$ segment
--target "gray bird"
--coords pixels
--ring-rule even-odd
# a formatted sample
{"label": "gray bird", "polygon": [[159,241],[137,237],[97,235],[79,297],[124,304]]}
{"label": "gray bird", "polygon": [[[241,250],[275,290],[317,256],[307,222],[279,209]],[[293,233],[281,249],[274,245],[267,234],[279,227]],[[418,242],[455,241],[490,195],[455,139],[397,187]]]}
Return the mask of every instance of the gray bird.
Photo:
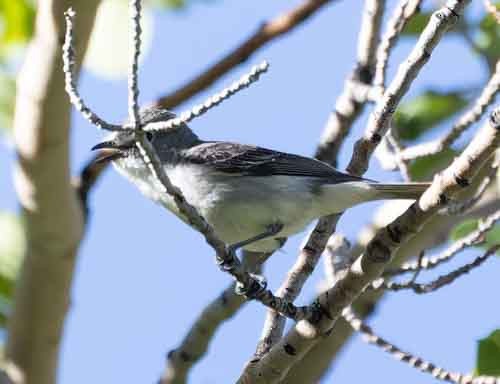
{"label": "gray bird", "polygon": [[[186,199],[214,228],[218,236],[227,244],[253,251],[270,252],[280,248],[287,237],[303,230],[311,221],[325,215],[339,213],[357,204],[378,199],[417,199],[429,185],[425,183],[415,183],[383,184],[341,172],[326,163],[306,157],[243,144],[200,140],[185,123],[179,128],[163,131],[148,132],[146,136],[156,151],[171,182],[180,189]],[[107,140],[93,147],[102,151],[97,161],[112,161],[118,171],[135,184],[144,195],[164,206],[186,222],[172,198],[164,192],[159,182],[150,172],[143,161],[135,144],[133,132],[113,132]],[[173,113],[163,109],[151,108],[141,111],[141,120],[143,124],[168,120],[175,117]]]}

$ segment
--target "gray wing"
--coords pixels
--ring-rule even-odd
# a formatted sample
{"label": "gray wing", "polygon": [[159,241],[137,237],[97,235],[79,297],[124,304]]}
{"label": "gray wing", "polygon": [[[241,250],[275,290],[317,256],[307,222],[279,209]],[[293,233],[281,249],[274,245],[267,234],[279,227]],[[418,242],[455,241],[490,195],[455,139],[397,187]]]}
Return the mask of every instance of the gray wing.
{"label": "gray wing", "polygon": [[361,181],[365,179],[341,172],[327,164],[307,157],[276,151],[255,146],[224,142],[205,142],[189,149],[182,154],[182,160],[190,163],[210,165],[221,172],[232,174],[239,174],[251,176],[266,176],[281,175],[309,177],[325,179],[324,182],[339,183],[353,181]]}

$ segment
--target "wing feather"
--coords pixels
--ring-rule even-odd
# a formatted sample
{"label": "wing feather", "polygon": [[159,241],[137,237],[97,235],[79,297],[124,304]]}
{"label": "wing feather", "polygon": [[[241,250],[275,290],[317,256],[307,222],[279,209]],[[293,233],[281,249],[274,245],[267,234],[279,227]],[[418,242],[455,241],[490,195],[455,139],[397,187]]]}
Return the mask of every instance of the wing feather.
{"label": "wing feather", "polygon": [[205,142],[189,149],[183,153],[182,157],[184,161],[192,163],[211,165],[221,172],[232,174],[239,174],[251,176],[265,176],[282,175],[328,179],[333,183],[339,183],[353,181],[360,181],[365,179],[345,173],[339,171],[327,164],[311,158],[286,153],[255,146],[224,142]]}

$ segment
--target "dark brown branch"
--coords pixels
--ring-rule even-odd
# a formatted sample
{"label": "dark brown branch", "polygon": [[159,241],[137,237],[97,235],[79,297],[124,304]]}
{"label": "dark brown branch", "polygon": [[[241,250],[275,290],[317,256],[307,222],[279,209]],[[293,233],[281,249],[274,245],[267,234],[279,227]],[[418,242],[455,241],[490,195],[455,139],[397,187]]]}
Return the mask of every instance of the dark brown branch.
{"label": "dark brown branch", "polygon": [[167,108],[173,108],[179,105],[201,91],[209,87],[222,76],[234,68],[243,63],[254,53],[263,46],[269,42],[287,33],[305,21],[323,6],[331,2],[331,0],[309,0],[303,2],[297,7],[276,17],[260,26],[257,31],[235,49],[231,51],[214,64],[208,68],[202,73],[176,90],[167,95],[159,98],[155,103],[155,105]]}

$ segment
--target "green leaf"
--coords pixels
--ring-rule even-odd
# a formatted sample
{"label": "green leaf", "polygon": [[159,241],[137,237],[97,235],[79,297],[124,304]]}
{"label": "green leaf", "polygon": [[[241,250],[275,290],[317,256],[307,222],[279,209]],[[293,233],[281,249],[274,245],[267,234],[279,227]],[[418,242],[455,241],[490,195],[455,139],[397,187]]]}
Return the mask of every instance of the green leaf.
{"label": "green leaf", "polygon": [[455,226],[452,230],[450,234],[451,240],[456,241],[466,236],[477,229],[478,227],[478,220],[476,219],[468,219],[464,221]]}
{"label": "green leaf", "polygon": [[16,87],[15,86],[15,81],[14,77],[0,70],[0,132],[8,133],[12,133],[12,124],[14,109]]}
{"label": "green leaf", "polygon": [[11,306],[14,282],[17,276],[22,258],[25,248],[25,237],[21,219],[16,214],[5,212],[0,212],[0,303],[0,326],[5,326],[6,320],[9,314]]}
{"label": "green leaf", "polygon": [[428,180],[431,176],[440,171],[450,164],[452,160],[457,154],[455,150],[448,148],[436,154],[423,157],[417,159],[412,162],[409,167],[409,172],[413,179],[417,181],[421,181]]}
{"label": "green leaf", "polygon": [[492,246],[496,244],[500,244],[500,224],[497,224],[487,233],[486,238],[486,243],[490,246]]}
{"label": "green leaf", "polygon": [[9,48],[10,45],[17,44],[23,44],[27,42],[33,34],[35,11],[34,7],[31,1],[25,0],[0,0],[0,54],[4,55],[8,52],[4,51]]}
{"label": "green leaf", "polygon": [[413,140],[419,137],[423,133],[454,114],[463,108],[467,103],[464,97],[458,92],[443,93],[432,91],[428,91],[410,100],[402,103],[397,110],[394,116],[394,124],[401,138],[407,140]]}
{"label": "green leaf", "polygon": [[[476,37],[475,40],[476,45],[479,49],[480,53],[484,54],[494,60],[498,59],[500,56],[500,25],[495,19],[493,15],[487,14],[479,24],[479,32]],[[496,8],[500,8],[497,2]]]}
{"label": "green leaf", "polygon": [[431,13],[417,13],[412,17],[402,31],[402,35],[411,36],[420,35],[423,30],[429,21],[429,20],[432,15]]}
{"label": "green leaf", "polygon": [[0,288],[1,286],[1,278],[4,278],[13,281],[17,276],[20,265],[25,248],[25,236],[22,222],[18,215],[8,212],[0,212],[0,277]]}
{"label": "green leaf", "polygon": [[479,340],[478,345],[477,352],[476,371],[478,375],[500,376],[500,328],[494,331],[486,338]]}
{"label": "green leaf", "polygon": [[[455,241],[460,239],[466,236],[472,232],[478,229],[479,225],[479,220],[475,219],[467,219],[454,227],[451,232],[450,235],[451,240]],[[484,243],[478,245],[482,248],[489,248],[495,245],[500,244],[500,224],[495,224],[491,230],[487,232],[484,239]]]}
{"label": "green leaf", "polygon": [[151,0],[152,5],[157,7],[164,8],[168,8],[177,10],[185,7],[186,5],[186,1],[184,0]]}

